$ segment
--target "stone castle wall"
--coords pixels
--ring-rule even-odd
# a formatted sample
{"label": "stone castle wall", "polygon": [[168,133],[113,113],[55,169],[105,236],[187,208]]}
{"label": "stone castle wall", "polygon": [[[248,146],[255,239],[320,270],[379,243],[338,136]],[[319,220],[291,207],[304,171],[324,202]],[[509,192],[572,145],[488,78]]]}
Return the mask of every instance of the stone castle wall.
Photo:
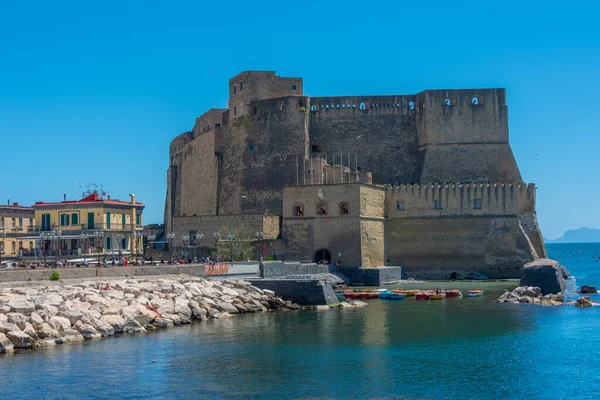
{"label": "stone castle wall", "polygon": [[[177,136],[171,143],[165,216],[166,230],[180,232],[222,229],[223,225],[217,217],[236,216],[230,221],[250,230],[279,230],[279,220],[271,222],[274,228],[268,228],[252,215],[282,215],[282,234],[292,258],[309,259],[320,246],[331,250],[333,258],[342,253],[341,259],[368,266],[408,261],[410,265],[421,266],[429,253],[435,260],[429,266],[455,266],[445,252],[449,249],[472,268],[496,261],[510,268],[528,257],[543,256],[545,251],[535,214],[535,186],[524,184],[508,141],[508,112],[505,89],[426,90],[415,95],[304,97],[302,78],[282,78],[269,71],[245,71],[229,80],[229,100],[227,109],[211,109],[198,118],[192,131]],[[357,184],[361,189],[335,201],[333,192],[326,198],[330,212],[325,216],[317,216],[313,190],[300,187],[292,194],[290,186],[317,184],[322,190],[343,179],[344,183],[357,181],[393,185],[377,195],[372,187]],[[305,204],[305,215],[292,215],[295,204],[286,201],[286,190],[295,203]],[[348,215],[340,214],[340,202],[347,202]],[[439,238],[447,249],[437,250],[434,238]],[[420,236],[424,245],[406,246]],[[452,237],[452,224],[462,231]],[[470,236],[480,247],[467,243]],[[311,199],[302,197],[310,192]]]}

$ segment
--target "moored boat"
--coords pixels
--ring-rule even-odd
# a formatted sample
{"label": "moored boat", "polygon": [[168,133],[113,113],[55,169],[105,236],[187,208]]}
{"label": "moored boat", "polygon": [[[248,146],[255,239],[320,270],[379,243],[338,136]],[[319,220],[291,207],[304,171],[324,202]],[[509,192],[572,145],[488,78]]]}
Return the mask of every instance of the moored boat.
{"label": "moored boat", "polygon": [[470,289],[472,290],[468,290],[468,296],[471,297],[479,297],[483,295],[483,290],[481,289]]}
{"label": "moored boat", "polygon": [[391,295],[390,299],[398,300],[407,298],[406,297],[406,295],[404,292],[394,291]]}
{"label": "moored boat", "polygon": [[449,290],[444,293],[446,293],[446,297],[462,297],[462,292],[459,290]]}
{"label": "moored boat", "polygon": [[439,292],[431,294],[429,297],[430,300],[440,300],[445,298],[446,297],[446,293],[442,291],[439,291]]}
{"label": "moored boat", "polygon": [[403,290],[404,294],[405,292],[406,297],[413,297],[421,290],[415,289],[413,290]]}
{"label": "moored boat", "polygon": [[426,291],[420,291],[415,294],[415,299],[418,300],[428,300],[430,295],[430,293]]}
{"label": "moored boat", "polygon": [[381,292],[380,295],[380,299],[394,299],[392,300],[404,299],[406,296],[404,292],[395,290],[393,291],[389,291]]}

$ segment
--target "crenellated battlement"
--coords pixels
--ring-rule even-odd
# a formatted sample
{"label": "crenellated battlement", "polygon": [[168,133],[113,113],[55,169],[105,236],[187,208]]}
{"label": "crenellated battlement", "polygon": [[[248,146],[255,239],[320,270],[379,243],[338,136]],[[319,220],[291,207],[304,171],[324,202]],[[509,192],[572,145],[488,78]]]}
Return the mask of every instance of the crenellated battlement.
{"label": "crenellated battlement", "polygon": [[494,183],[464,183],[430,184],[390,185],[386,187],[388,192],[386,208],[388,218],[425,217],[464,216],[495,216],[518,215],[535,212],[535,206],[536,188],[534,184],[502,182]]}

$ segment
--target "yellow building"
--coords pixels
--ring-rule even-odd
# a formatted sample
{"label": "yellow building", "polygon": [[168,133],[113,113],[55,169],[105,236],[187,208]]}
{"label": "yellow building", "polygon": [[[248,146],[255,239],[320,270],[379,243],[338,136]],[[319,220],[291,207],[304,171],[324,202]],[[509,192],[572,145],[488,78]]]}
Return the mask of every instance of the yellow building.
{"label": "yellow building", "polygon": [[3,258],[15,258],[20,255],[27,255],[35,250],[35,240],[28,238],[28,232],[32,230],[34,225],[34,212],[33,208],[20,206],[16,203],[0,206],[0,260]]}
{"label": "yellow building", "polygon": [[142,254],[142,228],[143,224],[142,215],[144,205],[136,200],[135,195],[130,194],[131,200],[128,202],[102,197],[96,191],[80,200],[72,201],[65,200],[60,202],[37,202],[32,206],[35,212],[35,229],[43,257],[98,256],[136,256]]}

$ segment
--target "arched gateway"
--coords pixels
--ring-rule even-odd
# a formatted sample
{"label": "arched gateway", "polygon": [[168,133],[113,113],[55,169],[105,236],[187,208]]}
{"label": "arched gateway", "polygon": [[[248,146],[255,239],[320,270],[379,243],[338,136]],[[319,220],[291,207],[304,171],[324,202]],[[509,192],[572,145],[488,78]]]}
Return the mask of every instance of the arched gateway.
{"label": "arched gateway", "polygon": [[320,249],[316,251],[314,258],[314,262],[320,262],[324,260],[326,260],[329,265],[331,262],[331,254],[329,250],[325,249]]}

